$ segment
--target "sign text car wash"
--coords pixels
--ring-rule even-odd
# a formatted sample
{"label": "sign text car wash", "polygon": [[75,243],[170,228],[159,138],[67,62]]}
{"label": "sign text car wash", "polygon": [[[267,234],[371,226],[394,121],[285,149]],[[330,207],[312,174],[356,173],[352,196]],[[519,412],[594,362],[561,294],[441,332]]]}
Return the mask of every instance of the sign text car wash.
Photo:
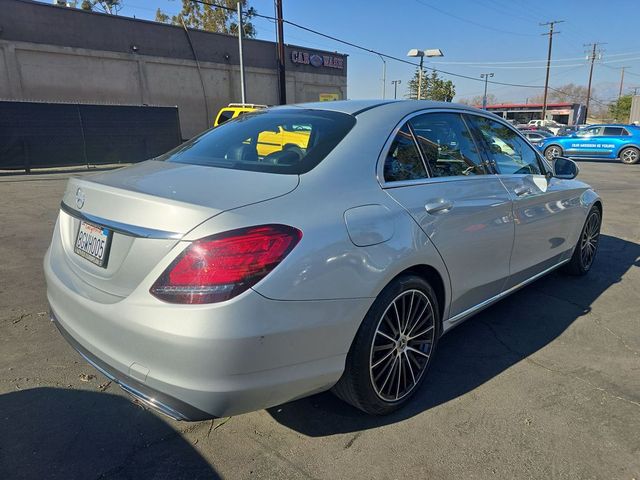
{"label": "sign text car wash", "polygon": [[293,63],[311,65],[315,67],[325,67],[339,69],[344,69],[344,60],[343,58],[330,55],[323,55],[294,50],[291,53],[291,59]]}

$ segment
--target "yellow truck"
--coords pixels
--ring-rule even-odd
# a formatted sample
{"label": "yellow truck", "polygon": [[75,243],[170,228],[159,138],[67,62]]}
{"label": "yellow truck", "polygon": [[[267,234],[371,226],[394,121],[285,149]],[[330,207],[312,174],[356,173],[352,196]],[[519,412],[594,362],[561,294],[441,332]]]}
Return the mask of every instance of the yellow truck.
{"label": "yellow truck", "polygon": [[[277,130],[266,130],[258,134],[257,145],[257,152],[260,157],[264,157],[275,152],[281,151],[285,145],[294,145],[305,150],[309,144],[310,131],[301,126],[278,126]],[[227,121],[238,117],[243,114],[266,108],[266,105],[231,103],[227,107],[223,107],[218,113],[213,126],[216,127]]]}

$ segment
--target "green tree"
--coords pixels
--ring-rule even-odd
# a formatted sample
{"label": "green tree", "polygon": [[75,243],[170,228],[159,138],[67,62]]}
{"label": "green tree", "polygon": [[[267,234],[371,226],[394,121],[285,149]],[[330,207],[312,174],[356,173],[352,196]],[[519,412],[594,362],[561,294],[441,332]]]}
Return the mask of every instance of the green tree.
{"label": "green tree", "polygon": [[[164,23],[170,23],[176,25],[185,25],[190,28],[228,34],[236,35],[238,31],[237,12],[236,14],[238,0],[216,0],[210,1],[211,5],[194,2],[190,0],[182,0],[182,10],[176,15],[170,17],[158,8],[156,12],[156,21]],[[257,12],[253,7],[247,7],[247,0],[240,0],[242,4],[246,16],[243,20],[243,32],[245,37],[254,38],[256,35],[256,28],[250,20]]]}
{"label": "green tree", "polygon": [[628,122],[630,114],[631,109],[632,97],[631,95],[625,95],[620,97],[617,101],[610,105],[609,110],[611,115],[616,121],[621,122]]}
{"label": "green tree", "polygon": [[[455,86],[452,81],[441,79],[436,71],[432,71],[429,76],[424,70],[422,74],[421,98],[424,99],[451,102],[455,95]],[[408,90],[407,99],[418,99],[419,69],[418,67],[412,79],[408,83]]]}
{"label": "green tree", "polygon": [[109,14],[117,15],[123,6],[121,0],[83,0],[80,8],[84,10],[91,11],[96,11]]}

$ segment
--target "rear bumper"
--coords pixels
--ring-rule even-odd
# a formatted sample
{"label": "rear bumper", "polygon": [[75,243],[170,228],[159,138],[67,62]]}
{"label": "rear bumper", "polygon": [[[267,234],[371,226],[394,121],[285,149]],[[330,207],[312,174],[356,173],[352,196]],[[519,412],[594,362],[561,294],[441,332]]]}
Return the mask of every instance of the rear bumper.
{"label": "rear bumper", "polygon": [[90,364],[110,380],[115,383],[142,405],[153,409],[175,420],[197,421],[212,418],[212,416],[188,404],[149,387],[122,373],[115,370],[92,354],[72,337],[57,320],[55,314],[51,309],[50,318],[66,341]]}
{"label": "rear bumper", "polygon": [[69,270],[64,259],[53,258],[48,251],[44,263],[48,300],[55,317],[55,323],[63,335],[86,360],[143,403],[175,419],[196,420],[233,415],[276,405],[330,388],[341,376],[351,342],[372,300],[360,299],[306,301],[274,301],[250,290],[229,301],[208,305],[172,305],[157,300],[146,291],[133,292],[128,298],[105,298],[106,294],[86,293],[90,287]]}

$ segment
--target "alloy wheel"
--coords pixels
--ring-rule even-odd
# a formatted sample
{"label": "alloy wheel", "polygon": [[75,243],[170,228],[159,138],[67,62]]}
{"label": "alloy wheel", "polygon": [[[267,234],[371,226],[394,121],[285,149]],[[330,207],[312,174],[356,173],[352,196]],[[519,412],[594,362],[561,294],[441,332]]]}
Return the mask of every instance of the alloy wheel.
{"label": "alloy wheel", "polygon": [[435,338],[435,317],[432,303],[424,292],[415,289],[402,292],[391,302],[378,322],[370,353],[370,378],[376,394],[385,401],[397,402],[413,391],[423,374],[430,360]]}
{"label": "alloy wheel", "polygon": [[639,151],[635,149],[631,148],[627,149],[622,152],[622,161],[625,163],[633,164],[637,162],[640,156]]}
{"label": "alloy wheel", "polygon": [[552,146],[548,148],[547,149],[545,153],[548,160],[552,160],[557,157],[561,156],[562,152],[560,148],[556,146]]}
{"label": "alloy wheel", "polygon": [[593,211],[588,219],[583,232],[581,240],[581,257],[582,265],[585,270],[588,270],[593,262],[597,248],[600,231],[600,216],[597,211]]}

